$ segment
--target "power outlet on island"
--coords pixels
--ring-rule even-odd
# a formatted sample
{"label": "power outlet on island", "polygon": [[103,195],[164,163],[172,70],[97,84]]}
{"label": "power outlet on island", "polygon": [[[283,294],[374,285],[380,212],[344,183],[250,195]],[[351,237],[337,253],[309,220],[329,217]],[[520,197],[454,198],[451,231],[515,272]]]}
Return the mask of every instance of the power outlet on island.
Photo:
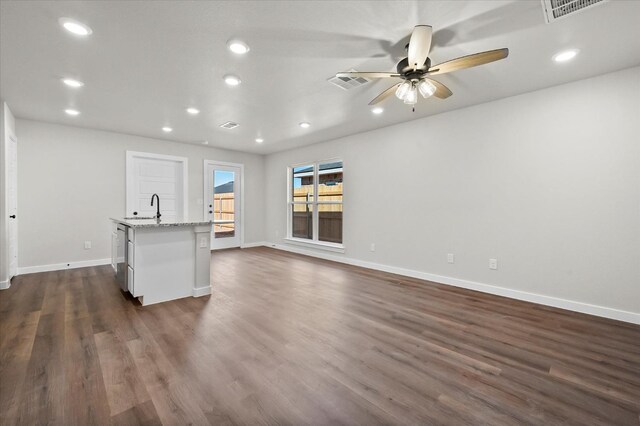
{"label": "power outlet on island", "polygon": [[489,269],[493,270],[497,270],[498,268],[498,260],[496,259],[489,259]]}
{"label": "power outlet on island", "polygon": [[371,252],[375,252],[375,243],[371,243],[370,246],[370,248],[369,248]]}
{"label": "power outlet on island", "polygon": [[86,250],[91,249],[92,245],[91,241],[85,241],[84,244],[84,249]]}
{"label": "power outlet on island", "polygon": [[455,263],[454,262],[454,254],[452,253],[448,253],[447,256],[447,262],[451,264]]}

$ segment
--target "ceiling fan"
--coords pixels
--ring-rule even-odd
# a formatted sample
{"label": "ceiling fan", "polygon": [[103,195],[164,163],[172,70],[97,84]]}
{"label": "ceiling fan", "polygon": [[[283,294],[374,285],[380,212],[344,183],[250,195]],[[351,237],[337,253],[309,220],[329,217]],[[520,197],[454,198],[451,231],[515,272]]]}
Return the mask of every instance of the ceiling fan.
{"label": "ceiling fan", "polygon": [[434,75],[443,74],[488,63],[506,58],[509,52],[507,48],[492,50],[461,57],[432,66],[428,56],[431,48],[433,28],[427,25],[416,25],[413,31],[407,49],[408,57],[400,61],[396,67],[396,73],[380,72],[345,72],[337,73],[336,77],[348,77],[352,78],[361,77],[373,79],[384,78],[398,78],[403,80],[382,92],[368,104],[373,105],[381,102],[394,94],[406,104],[415,105],[418,100],[418,92],[426,99],[433,95],[442,100],[452,95],[451,90],[441,83],[428,77]]}

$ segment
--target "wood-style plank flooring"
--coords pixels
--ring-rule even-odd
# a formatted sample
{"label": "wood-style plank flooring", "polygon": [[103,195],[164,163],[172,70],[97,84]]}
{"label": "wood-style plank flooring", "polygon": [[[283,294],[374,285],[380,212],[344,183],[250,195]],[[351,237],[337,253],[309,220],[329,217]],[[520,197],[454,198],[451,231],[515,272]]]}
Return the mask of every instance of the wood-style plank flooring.
{"label": "wood-style plank flooring", "polygon": [[214,252],[212,267],[213,295],[142,307],[119,290],[109,266],[17,276],[10,289],[0,292],[0,425],[185,424],[316,424],[433,424],[506,425],[523,424],[640,425],[640,326],[613,321],[264,248]]}

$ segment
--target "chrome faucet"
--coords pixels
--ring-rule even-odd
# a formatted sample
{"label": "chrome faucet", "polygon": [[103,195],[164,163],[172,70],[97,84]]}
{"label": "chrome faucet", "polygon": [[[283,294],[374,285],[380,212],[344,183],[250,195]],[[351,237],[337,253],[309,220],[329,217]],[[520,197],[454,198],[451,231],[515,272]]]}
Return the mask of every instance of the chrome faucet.
{"label": "chrome faucet", "polygon": [[154,206],[154,198],[158,199],[157,200],[157,208],[156,219],[158,219],[159,220],[161,216],[160,211],[160,200],[158,195],[154,193],[151,198],[151,206]]}

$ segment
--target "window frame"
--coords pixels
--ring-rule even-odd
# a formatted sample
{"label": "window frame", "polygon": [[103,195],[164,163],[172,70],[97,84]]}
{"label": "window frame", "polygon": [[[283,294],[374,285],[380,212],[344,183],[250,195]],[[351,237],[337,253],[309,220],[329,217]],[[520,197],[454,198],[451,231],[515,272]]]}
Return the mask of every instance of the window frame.
{"label": "window frame", "polygon": [[[287,168],[287,232],[285,240],[289,243],[310,247],[318,248],[331,251],[344,253],[344,231],[342,237],[343,243],[336,243],[323,241],[319,240],[319,205],[342,205],[343,225],[344,223],[344,161],[340,158],[330,158],[317,161],[310,161],[295,163]],[[318,190],[321,172],[320,174],[319,165],[333,162],[341,162],[343,167],[339,170],[343,173],[343,188],[342,201],[320,201]],[[294,169],[303,166],[313,166],[313,196],[312,201],[293,201],[293,173]],[[293,205],[312,205],[312,239],[293,237]]]}

